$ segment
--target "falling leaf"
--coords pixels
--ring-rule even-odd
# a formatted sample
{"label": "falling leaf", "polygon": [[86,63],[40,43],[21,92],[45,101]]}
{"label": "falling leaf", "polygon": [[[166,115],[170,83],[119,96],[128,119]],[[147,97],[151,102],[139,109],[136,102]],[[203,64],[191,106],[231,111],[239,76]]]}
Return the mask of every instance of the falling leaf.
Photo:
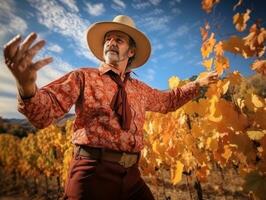
{"label": "falling leaf", "polygon": [[247,25],[246,22],[247,24],[247,22],[250,18],[249,13],[250,15],[251,10],[247,9],[245,13],[240,14],[240,13],[235,14],[233,17],[233,24],[234,24],[236,29],[240,32],[244,31],[246,29]]}
{"label": "falling leaf", "polygon": [[215,45],[214,50],[216,56],[223,56],[224,55],[223,46],[222,42],[220,41]]}
{"label": "falling leaf", "polygon": [[257,131],[251,130],[249,131],[247,131],[247,135],[248,135],[250,139],[255,140],[259,140],[264,137],[265,134],[266,136],[266,130],[261,131]]}
{"label": "falling leaf", "polygon": [[256,55],[256,51],[252,50],[251,50],[249,46],[245,44],[245,40],[244,39],[237,36],[231,36],[228,40],[222,41],[222,46],[224,51],[228,51],[233,53],[242,55],[244,58],[248,58],[253,56]]}
{"label": "falling leaf", "polygon": [[177,76],[173,76],[168,79],[169,88],[172,89],[173,89],[179,86],[180,80]]}
{"label": "falling leaf", "polygon": [[202,0],[201,5],[202,5],[202,9],[206,11],[208,13],[210,13],[212,9],[215,4],[219,3],[220,0]]}
{"label": "falling leaf", "polygon": [[264,106],[263,100],[258,96],[256,94],[252,94],[251,96],[251,100],[255,107],[260,108]]}
{"label": "falling leaf", "polygon": [[264,42],[266,39],[266,30],[263,28],[261,28],[260,33],[258,35],[257,40],[259,45],[264,43]]}
{"label": "falling leaf", "polygon": [[245,107],[244,100],[240,98],[239,97],[236,101],[237,105],[240,109],[243,109]]}
{"label": "falling leaf", "polygon": [[207,70],[210,70],[212,66],[213,60],[213,58],[205,60],[202,62],[202,64]]}
{"label": "falling leaf", "polygon": [[177,161],[175,167],[174,171],[172,168],[171,173],[172,171],[171,176],[171,180],[174,185],[175,185],[181,181],[182,179],[183,167],[184,167],[183,163],[182,163],[179,161]]}
{"label": "falling leaf", "polygon": [[222,157],[226,159],[226,161],[228,161],[232,154],[232,151],[228,145],[225,145],[224,148],[224,154],[223,152]]}
{"label": "falling leaf", "polygon": [[235,71],[231,73],[230,73],[227,78],[229,81],[230,79],[230,84],[233,85],[239,85],[241,83],[242,79],[242,77],[240,73],[238,72],[240,71]]}
{"label": "falling leaf", "polygon": [[215,69],[219,75],[223,74],[223,72],[224,70],[229,68],[229,61],[226,57],[222,56],[217,56],[215,60]]}
{"label": "falling leaf", "polygon": [[266,75],[266,60],[256,60],[251,66],[253,71],[254,69],[255,71],[264,75]]}
{"label": "falling leaf", "polygon": [[206,148],[212,151],[216,151],[218,147],[218,140],[216,139],[214,139],[210,137],[208,137],[206,143]]}
{"label": "falling leaf", "polygon": [[207,176],[209,175],[210,171],[210,169],[206,166],[202,166],[204,167],[199,167],[201,168],[197,170],[196,173],[197,178],[202,182],[206,182],[207,180]]}
{"label": "falling leaf", "polygon": [[202,37],[202,41],[205,41],[208,37],[208,32],[210,28],[209,24],[207,23],[206,22],[204,27],[200,27],[201,37]]}
{"label": "falling leaf", "polygon": [[254,24],[250,27],[249,32],[249,34],[245,37],[243,39],[245,47],[246,46],[248,46],[251,51],[253,51],[256,56],[260,57],[264,55],[265,51],[266,47],[265,49],[264,43],[266,39],[266,34],[264,28],[258,28],[260,27],[256,24]]}
{"label": "falling leaf", "polygon": [[230,80],[226,80],[222,87],[222,94],[224,95],[228,90],[230,84]]}
{"label": "falling leaf", "polygon": [[234,10],[239,6],[242,4],[243,0],[239,0],[237,4],[234,5],[233,10]]}
{"label": "falling leaf", "polygon": [[209,106],[210,113],[208,117],[209,120],[215,122],[219,122],[221,121],[223,117],[222,115],[216,116],[216,105],[218,101],[218,97],[215,95],[214,94],[210,100],[210,108]]}
{"label": "falling leaf", "polygon": [[214,37],[214,33],[211,33],[211,35],[207,40],[203,42],[201,49],[202,57],[205,58],[209,57],[210,53],[212,53],[214,46],[216,41]]}

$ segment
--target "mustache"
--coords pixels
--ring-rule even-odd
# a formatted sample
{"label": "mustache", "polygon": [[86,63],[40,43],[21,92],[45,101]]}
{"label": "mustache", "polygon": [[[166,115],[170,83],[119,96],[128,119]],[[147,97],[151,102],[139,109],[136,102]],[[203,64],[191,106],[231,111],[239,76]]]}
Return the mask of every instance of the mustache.
{"label": "mustache", "polygon": [[118,55],[119,53],[119,51],[118,47],[114,46],[107,46],[107,47],[105,51],[106,54],[108,51],[112,51],[117,53]]}

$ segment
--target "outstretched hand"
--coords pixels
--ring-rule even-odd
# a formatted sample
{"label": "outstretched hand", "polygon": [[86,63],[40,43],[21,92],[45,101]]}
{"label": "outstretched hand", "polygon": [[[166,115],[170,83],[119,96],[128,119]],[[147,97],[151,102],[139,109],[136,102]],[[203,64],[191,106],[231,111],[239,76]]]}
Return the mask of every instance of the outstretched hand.
{"label": "outstretched hand", "polygon": [[4,47],[4,56],[5,62],[7,66],[13,75],[16,81],[19,92],[22,97],[29,97],[34,95],[36,87],[37,71],[46,65],[52,62],[52,57],[48,57],[33,63],[33,59],[40,49],[42,49],[45,44],[45,40],[41,40],[33,44],[37,37],[37,33],[32,33],[27,36],[25,40],[21,44],[21,36],[18,35],[8,42]]}
{"label": "outstretched hand", "polygon": [[199,77],[195,80],[197,84],[199,84],[200,87],[207,86],[210,84],[215,83],[218,81],[218,73],[215,71],[210,71],[212,72],[208,72],[204,77]]}

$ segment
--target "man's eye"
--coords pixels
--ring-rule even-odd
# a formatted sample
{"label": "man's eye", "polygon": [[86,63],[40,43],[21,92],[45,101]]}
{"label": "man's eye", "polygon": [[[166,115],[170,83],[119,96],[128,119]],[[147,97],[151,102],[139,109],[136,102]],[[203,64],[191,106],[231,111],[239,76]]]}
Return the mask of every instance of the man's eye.
{"label": "man's eye", "polygon": [[122,43],[124,41],[121,39],[117,39],[118,44],[119,43]]}

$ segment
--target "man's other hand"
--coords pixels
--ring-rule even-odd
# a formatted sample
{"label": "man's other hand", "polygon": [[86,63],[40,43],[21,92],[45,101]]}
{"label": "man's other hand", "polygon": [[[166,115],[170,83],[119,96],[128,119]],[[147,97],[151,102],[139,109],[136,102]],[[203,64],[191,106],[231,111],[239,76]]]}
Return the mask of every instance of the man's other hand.
{"label": "man's other hand", "polygon": [[195,81],[200,87],[207,86],[210,84],[215,83],[218,81],[218,73],[215,71],[210,71],[212,72],[208,72],[205,76],[204,74],[204,77],[198,77]]}
{"label": "man's other hand", "polygon": [[48,57],[38,61],[34,62],[32,61],[34,57],[38,52],[45,45],[45,41],[41,40],[33,44],[37,37],[37,33],[30,33],[21,43],[21,36],[19,35],[10,40],[7,44],[4,45],[4,56],[5,62],[7,66],[15,78],[20,95],[25,98],[33,96],[35,93],[36,87],[37,71],[46,65],[52,62],[52,57]]}

